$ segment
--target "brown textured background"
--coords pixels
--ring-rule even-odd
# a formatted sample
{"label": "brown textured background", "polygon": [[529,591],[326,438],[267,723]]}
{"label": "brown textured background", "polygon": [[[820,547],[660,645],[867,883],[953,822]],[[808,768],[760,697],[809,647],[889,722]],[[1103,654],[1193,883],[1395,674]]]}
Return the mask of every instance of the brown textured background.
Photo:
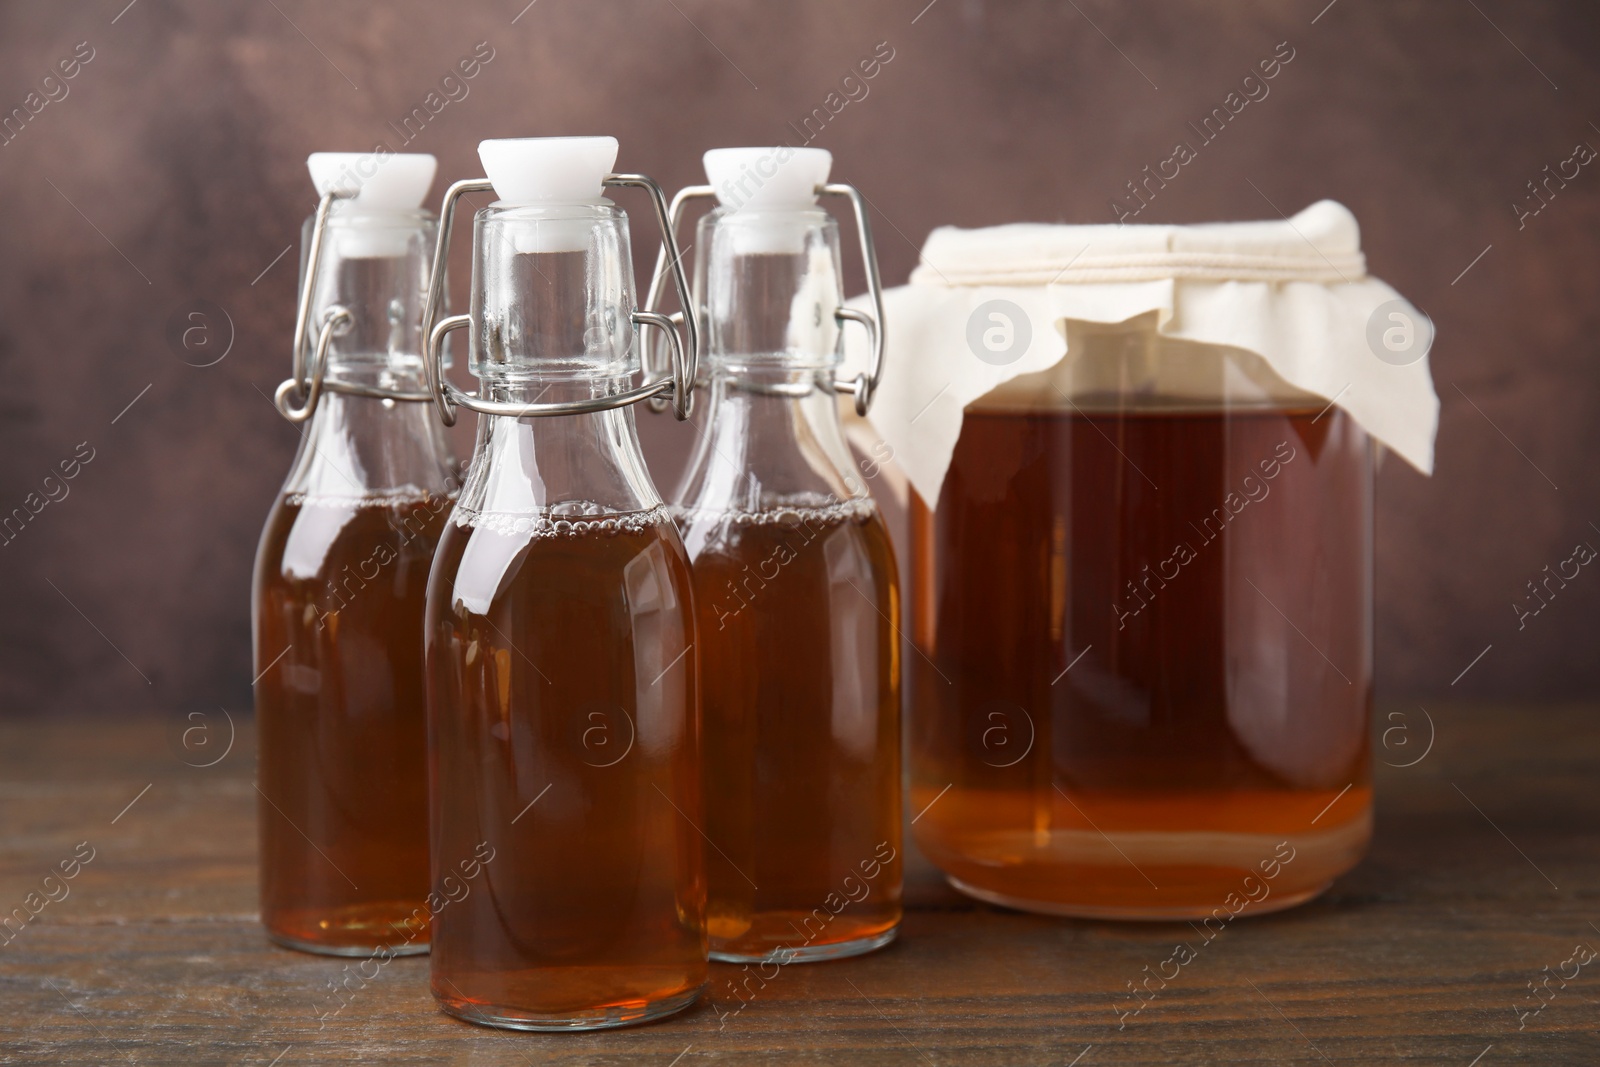
{"label": "brown textured background", "polygon": [[[932,226],[1025,220],[1108,221],[1108,200],[1286,40],[1294,61],[1139,217],[1142,222],[1270,217],[1331,196],[1361,219],[1370,268],[1432,314],[1440,333],[1432,361],[1443,406],[1436,477],[1428,481],[1393,459],[1380,473],[1378,662],[1380,695],[1523,699],[1592,696],[1600,679],[1600,568],[1588,568],[1520,633],[1511,602],[1582,539],[1600,547],[1600,377],[1596,362],[1600,166],[1590,165],[1519,231],[1511,205],[1581,140],[1600,147],[1600,18],[1594,5],[1474,0],[1162,0],[1142,3],[950,0],[738,4],[705,0],[512,0],[467,4],[103,0],[71,5],[37,1],[0,6],[0,111],[9,112],[81,41],[95,57],[0,153],[0,514],[8,513],[84,440],[95,452],[61,501],[50,504],[0,551],[0,713],[249,707],[248,584],[258,530],[297,440],[265,399],[287,371],[296,253],[275,263],[314,201],[303,163],[308,151],[402,145],[393,127],[480,41],[495,57],[407,148],[439,155],[442,181],[481,173],[473,150],[480,137],[612,132],[623,141],[619,168],[647,170],[671,188],[697,180],[704,148],[778,140],[884,40],[895,56],[816,140],[873,201],[886,280],[899,285]],[[204,298],[226,310],[236,338],[220,364],[193,368],[164,339],[166,320]],[[668,419],[643,418],[646,446],[662,486],[673,484],[688,437]],[[643,203],[625,201],[643,232]]]}

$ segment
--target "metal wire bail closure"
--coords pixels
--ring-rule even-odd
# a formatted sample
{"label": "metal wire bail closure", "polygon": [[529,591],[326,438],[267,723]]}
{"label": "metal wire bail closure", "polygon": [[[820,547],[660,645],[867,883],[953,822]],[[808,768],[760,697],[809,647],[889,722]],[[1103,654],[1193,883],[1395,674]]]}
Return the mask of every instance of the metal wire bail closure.
{"label": "metal wire bail closure", "polygon": [[[303,386],[300,376],[284,380],[276,389],[273,400],[281,415],[293,423],[303,423],[313,415],[323,392],[330,384],[325,381],[328,348],[334,335],[348,325],[352,319],[350,312],[342,306],[332,305],[328,309],[320,329],[310,366],[308,383]],[[302,393],[305,401],[296,408],[290,398],[293,393]]]}
{"label": "metal wire bail closure", "polygon": [[[656,328],[666,334],[672,354],[670,374],[616,394],[568,402],[518,403],[486,400],[457,388],[445,378],[442,365],[443,341],[452,330],[473,329],[473,318],[468,313],[438,318],[445,300],[445,267],[456,208],[461,195],[492,190],[492,183],[486,178],[458,181],[450,186],[442,203],[432,276],[423,315],[424,369],[430,396],[444,425],[454,426],[460,406],[481,414],[520,418],[585,414],[616,408],[643,400],[671,401],[676,417],[683,422],[691,413],[700,342],[694,317],[667,316],[650,310],[635,310],[630,317],[635,326]],[[689,290],[664,193],[657,182],[644,174],[610,174],[602,180],[605,187],[642,187],[649,193],[663,241],[657,261],[670,256],[676,288],[685,307],[689,306]],[[648,348],[640,336],[641,365],[648,375]],[[681,322],[686,338],[680,338],[677,327]]]}
{"label": "metal wire bail closure", "polygon": [[[305,422],[314,414],[324,391],[404,402],[422,402],[431,399],[431,393],[409,392],[326,379],[327,354],[332,338],[349,326],[354,319],[349,310],[339,305],[329,306],[319,329],[314,349],[308,360],[307,340],[310,329],[311,308],[320,270],[320,253],[333,201],[354,198],[354,192],[331,190],[319,199],[307,252],[307,268],[297,303],[297,314],[293,341],[291,377],[280,383],[274,394],[274,404],[282,416],[296,424]],[[296,395],[304,398],[297,408],[291,398]]]}
{"label": "metal wire bail closure", "polygon": [[[857,415],[865,417],[880,383],[885,363],[884,308],[881,278],[864,197],[851,184],[829,183],[817,187],[817,196],[846,196],[852,205],[861,251],[868,292],[873,308],[871,313],[851,308],[836,308],[835,319],[841,324],[855,322],[867,330],[872,357],[870,373],[860,373],[854,379],[834,378],[833,387],[837,393],[854,395]],[[716,189],[710,185],[685,186],[674,197],[667,215],[666,226],[673,244],[688,201],[716,197]],[[671,317],[675,321],[682,321],[693,331],[697,330],[696,309],[684,293],[682,265],[675,259],[671,265],[675,272],[683,311]],[[655,310],[661,297],[661,283],[667,248],[665,243],[658,257],[645,306]]]}

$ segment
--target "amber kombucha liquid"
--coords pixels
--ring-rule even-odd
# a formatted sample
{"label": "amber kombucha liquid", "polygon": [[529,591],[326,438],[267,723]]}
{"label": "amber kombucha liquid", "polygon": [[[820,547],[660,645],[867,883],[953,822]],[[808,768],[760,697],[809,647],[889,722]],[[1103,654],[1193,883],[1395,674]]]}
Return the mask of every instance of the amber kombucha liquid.
{"label": "amber kombucha liquid", "polygon": [[444,535],[429,592],[427,626],[434,859],[432,990],[447,1012],[475,1021],[522,1028],[583,1028],[649,1020],[692,1001],[706,981],[705,886],[701,854],[697,674],[688,560],[664,507],[627,517],[553,522],[543,517],[458,511]]}
{"label": "amber kombucha liquid", "polygon": [[901,916],[898,599],[894,560],[884,524],[869,500],[745,513],[679,512],[692,555],[702,663],[709,931],[713,956],[734,961],[824,959],[865,952],[892,939]]}
{"label": "amber kombucha liquid", "polygon": [[[969,409],[935,512],[914,500],[913,810],[918,843],[960,888],[991,901],[1064,914],[1153,918],[1209,915],[1270,865],[1273,875],[1255,911],[1306,900],[1358,860],[1370,835],[1369,721],[1371,694],[1371,463],[1367,437],[1341,410],[1196,412],[1179,408],[1099,413],[1086,400],[1076,413]],[[1280,866],[1277,845],[1286,840],[1295,858]]]}
{"label": "amber kombucha liquid", "polygon": [[297,494],[279,498],[265,529],[255,578],[259,819],[261,843],[261,913],[269,934],[283,944],[318,952],[365,955],[384,945],[397,953],[425,951],[429,942],[424,901],[428,886],[425,702],[422,621],[429,566],[451,501],[440,494],[321,499]]}

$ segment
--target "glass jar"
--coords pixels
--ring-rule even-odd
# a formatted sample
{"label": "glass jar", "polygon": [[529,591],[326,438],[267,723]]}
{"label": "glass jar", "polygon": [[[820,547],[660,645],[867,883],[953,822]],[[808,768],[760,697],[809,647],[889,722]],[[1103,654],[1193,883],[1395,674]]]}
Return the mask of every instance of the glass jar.
{"label": "glass jar", "polygon": [[962,892],[1006,906],[1090,918],[1202,918],[1236,898],[1263,912],[1309,900],[1362,856],[1371,834],[1369,719],[1372,695],[1373,459],[1368,435],[1345,410],[1283,381],[1253,352],[1162,337],[1151,314],[1118,324],[1067,323],[1068,359],[1045,371],[1018,376],[968,405],[937,503],[912,498],[913,658],[910,662],[912,795],[917,843]]}
{"label": "glass jar", "polygon": [[[889,325],[883,391],[848,431],[908,488],[911,623],[906,657],[912,826],[919,846],[962,892],[1011,907],[1082,917],[1226,920],[1307,901],[1360,859],[1371,833],[1370,721],[1373,679],[1373,479],[1379,447],[1430,473],[1439,407],[1428,365],[1433,325],[1395,290],[1369,274],[1355,217],[1339,203],[1321,200],[1288,219],[1193,225],[1013,225],[933,231],[907,284],[882,293]],[[845,367],[866,367],[871,355],[847,333]]]}
{"label": "glass jar", "polygon": [[490,180],[455,183],[446,198],[437,263],[444,261],[453,203],[463,191],[493,188],[501,198],[476,214],[470,314],[441,321],[429,334],[471,328],[471,371],[481,381],[475,398],[434,379],[441,411],[453,421],[457,404],[481,415],[470,472],[442,538],[429,583],[425,624],[429,703],[433,896],[432,990],[443,1010],[472,1022],[528,1030],[591,1029],[649,1021],[690,1005],[707,977],[697,656],[689,558],[641,455],[630,401],[669,394],[685,413],[692,364],[675,361],[674,378],[640,385],[639,324],[672,329],[665,318],[635,311],[627,216],[602,195],[602,184],[648,184],[663,220],[666,206],[652,181],[609,174],[618,146],[611,137],[484,141],[479,150]]}
{"label": "glass jar", "polygon": [[292,948],[334,955],[405,954],[428,951],[428,875],[422,614],[427,575],[456,483],[456,464],[423,389],[420,321],[435,233],[434,217],[418,207],[434,175],[432,155],[365,156],[319,152],[310,163],[324,202],[306,224],[294,376],[277,392],[280,409],[305,429],[293,466],[271,511],[259,545],[253,583],[262,921],[273,940]]}

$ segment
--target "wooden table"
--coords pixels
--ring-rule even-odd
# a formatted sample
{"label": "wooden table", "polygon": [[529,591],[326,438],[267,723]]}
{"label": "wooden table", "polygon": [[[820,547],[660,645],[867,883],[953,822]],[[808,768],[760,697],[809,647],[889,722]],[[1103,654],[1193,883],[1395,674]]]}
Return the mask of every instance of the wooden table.
{"label": "wooden table", "polygon": [[[237,716],[234,744],[212,767],[174,740],[185,720],[90,718],[0,724],[0,915],[19,905],[85,840],[94,856],[0,951],[0,1064],[588,1064],[805,1063],[941,1065],[1275,1064],[1600,1065],[1600,960],[1579,968],[1574,946],[1600,947],[1600,736],[1593,707],[1482,708],[1430,706],[1437,739],[1425,759],[1405,769],[1379,765],[1376,842],[1366,862],[1310,906],[1232,924],[1148,1007],[1119,1031],[1112,1002],[1126,999],[1125,984],[1193,934],[1184,924],[1110,924],[1052,920],[982,905],[956,894],[912,851],[902,940],[887,950],[855,961],[788,967],[736,1017],[724,988],[735,968],[714,966],[710,1001],[662,1024],[600,1034],[539,1035],[496,1032],[453,1021],[436,1010],[425,985],[426,958],[395,960],[320,1029],[317,1017],[345,963],[274,948],[256,920],[254,756],[248,718]],[[1424,750],[1428,722],[1416,706],[1383,709],[1377,727],[1408,723],[1378,759],[1408,763]],[[218,710],[209,721],[219,756],[229,728]]]}

